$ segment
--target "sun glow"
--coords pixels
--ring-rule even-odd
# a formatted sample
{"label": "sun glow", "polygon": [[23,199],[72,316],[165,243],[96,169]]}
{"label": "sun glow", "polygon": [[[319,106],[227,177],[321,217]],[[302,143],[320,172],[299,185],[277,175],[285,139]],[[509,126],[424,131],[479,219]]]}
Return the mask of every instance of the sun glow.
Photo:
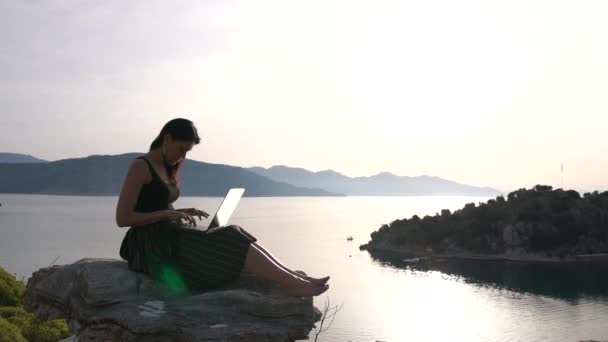
{"label": "sun glow", "polygon": [[[205,147],[192,150],[191,159],[242,166],[291,165],[316,171],[332,169],[351,176],[368,176],[383,171],[413,176],[427,173],[469,184],[493,186],[505,190],[539,184],[559,185],[559,164],[566,164],[565,187],[592,188],[608,186],[607,139],[600,139],[607,124],[608,45],[602,43],[608,34],[608,3],[600,1],[392,1],[313,1],[301,2],[266,0],[213,3],[191,2],[178,7],[162,3],[147,5],[132,2],[122,7],[110,2],[73,8],[42,3],[5,3],[4,20],[13,29],[2,31],[13,53],[4,55],[4,77],[0,82],[4,112],[0,124],[8,128],[0,138],[0,146],[20,146],[24,151],[49,160],[98,154],[114,154],[145,149],[161,125],[178,114],[198,123]],[[32,29],[40,16],[48,19],[48,30]],[[18,128],[38,139],[23,139]],[[104,139],[110,134],[123,139]],[[53,143],[38,144],[39,139]]]}

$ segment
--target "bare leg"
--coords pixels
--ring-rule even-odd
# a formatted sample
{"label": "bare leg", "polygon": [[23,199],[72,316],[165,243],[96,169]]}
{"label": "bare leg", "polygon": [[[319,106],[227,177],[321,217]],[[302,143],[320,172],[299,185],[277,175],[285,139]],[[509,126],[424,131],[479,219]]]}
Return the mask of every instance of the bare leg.
{"label": "bare leg", "polygon": [[303,278],[317,284],[324,285],[329,280],[329,276],[321,278],[315,278],[300,274],[290,269],[283,264],[279,261],[268,251],[259,244],[254,242],[255,243],[251,243],[259,250],[263,253],[277,265],[287,272],[288,272],[295,276]]}
{"label": "bare leg", "polygon": [[265,254],[259,250],[253,243],[250,247],[245,260],[244,270],[260,277],[276,283],[287,290],[288,294],[295,296],[316,296],[326,291],[328,287],[327,285],[322,286],[311,282],[284,270],[276,264]]}

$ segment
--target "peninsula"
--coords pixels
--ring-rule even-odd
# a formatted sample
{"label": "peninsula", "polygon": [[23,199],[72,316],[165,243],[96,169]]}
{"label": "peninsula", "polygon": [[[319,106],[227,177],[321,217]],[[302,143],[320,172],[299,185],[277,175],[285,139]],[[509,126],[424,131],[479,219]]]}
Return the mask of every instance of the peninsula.
{"label": "peninsula", "polygon": [[608,191],[587,193],[582,196],[573,190],[552,189],[552,186],[538,185],[531,189],[522,189],[509,193],[507,197],[500,196],[478,204],[470,203],[453,213],[445,209],[433,216],[419,217],[415,215],[409,219],[395,220],[389,224],[385,224],[371,234],[371,242],[360,246],[360,250],[367,250],[371,253],[387,252],[412,257],[475,259],[550,262],[608,259]]}

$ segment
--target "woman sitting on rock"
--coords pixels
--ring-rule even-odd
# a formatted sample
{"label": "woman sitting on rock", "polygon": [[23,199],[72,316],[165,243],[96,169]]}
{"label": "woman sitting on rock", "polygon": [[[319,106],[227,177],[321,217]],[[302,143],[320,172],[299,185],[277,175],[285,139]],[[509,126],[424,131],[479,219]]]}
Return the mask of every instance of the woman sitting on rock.
{"label": "woman sitting on rock", "polygon": [[160,133],[152,143],[149,152],[135,159],[131,165],[121,190],[116,209],[116,221],[119,227],[131,227],[125,236],[120,249],[120,256],[127,261],[131,270],[145,273],[173,288],[194,291],[218,289],[237,279],[243,270],[273,282],[286,289],[291,296],[313,296],[321,294],[329,288],[326,283],[329,278],[312,278],[298,274],[283,265],[261,246],[252,235],[236,225],[217,228],[213,233],[190,228],[195,225],[195,217],[208,217],[207,212],[196,209],[174,209],[172,203],[179,197],[179,172],[187,154],[200,140],[193,122],[186,119],[174,119],[165,124]]}

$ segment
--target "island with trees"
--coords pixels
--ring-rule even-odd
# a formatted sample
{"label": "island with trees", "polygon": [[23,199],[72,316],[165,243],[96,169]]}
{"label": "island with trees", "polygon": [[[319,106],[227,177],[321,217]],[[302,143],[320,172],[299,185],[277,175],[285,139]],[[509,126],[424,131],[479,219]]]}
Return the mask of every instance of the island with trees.
{"label": "island with trees", "polygon": [[538,185],[531,189],[519,189],[508,194],[506,198],[502,195],[478,204],[470,203],[453,213],[446,209],[435,215],[421,218],[416,215],[408,219],[397,220],[383,225],[376,231],[371,234],[371,241],[364,245],[360,246],[360,250],[368,250],[372,255],[376,253],[389,253],[412,258],[431,258],[477,259],[550,262],[593,260],[608,260],[608,191],[586,193],[582,196],[574,190],[554,189],[550,186]]}

